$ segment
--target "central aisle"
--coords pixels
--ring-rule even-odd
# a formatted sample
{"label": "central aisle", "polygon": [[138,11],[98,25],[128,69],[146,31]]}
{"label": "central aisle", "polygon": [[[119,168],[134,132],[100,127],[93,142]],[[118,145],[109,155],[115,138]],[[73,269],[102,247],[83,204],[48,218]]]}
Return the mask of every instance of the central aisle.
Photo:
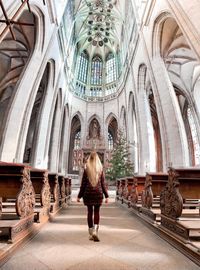
{"label": "central aisle", "polygon": [[138,220],[128,211],[117,206],[113,201],[107,205],[103,205],[101,209],[101,224],[99,233],[101,242],[93,242],[88,240],[88,235],[86,223],[86,207],[75,202],[67,209],[61,211],[52,222],[45,225],[39,233],[27,244],[16,253],[1,269],[4,270],[37,270],[45,270],[49,269],[62,270],[88,270],[92,269],[97,270],[137,270],[156,270],[160,269],[165,270],[197,270],[200,268],[194,264],[170,245],[161,239]]}

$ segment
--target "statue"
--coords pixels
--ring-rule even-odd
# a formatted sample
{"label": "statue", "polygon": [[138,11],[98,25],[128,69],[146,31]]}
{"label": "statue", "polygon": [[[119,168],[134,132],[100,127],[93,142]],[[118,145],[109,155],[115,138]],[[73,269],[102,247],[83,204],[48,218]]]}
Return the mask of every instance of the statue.
{"label": "statue", "polygon": [[98,119],[93,119],[90,124],[89,129],[89,139],[100,139],[100,126],[97,120]]}

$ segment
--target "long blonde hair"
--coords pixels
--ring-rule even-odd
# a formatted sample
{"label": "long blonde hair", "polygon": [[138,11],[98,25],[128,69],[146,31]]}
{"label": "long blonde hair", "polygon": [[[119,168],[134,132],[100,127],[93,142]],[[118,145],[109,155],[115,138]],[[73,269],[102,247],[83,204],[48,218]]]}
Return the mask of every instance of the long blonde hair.
{"label": "long blonde hair", "polygon": [[95,187],[97,184],[99,180],[99,177],[102,172],[103,168],[101,162],[97,153],[92,151],[87,161],[86,165],[86,169],[87,175],[92,186]]}

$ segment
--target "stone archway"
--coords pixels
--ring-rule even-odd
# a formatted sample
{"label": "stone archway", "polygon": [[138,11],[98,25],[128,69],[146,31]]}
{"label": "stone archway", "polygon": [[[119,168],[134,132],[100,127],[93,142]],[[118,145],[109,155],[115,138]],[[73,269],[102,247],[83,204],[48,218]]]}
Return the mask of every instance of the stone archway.
{"label": "stone archway", "polygon": [[[30,26],[35,24],[35,18],[34,14],[28,11],[24,11],[18,20],[19,24],[15,24],[12,28],[15,35],[15,41],[10,32],[8,33],[0,44],[0,60],[1,64],[0,75],[0,123],[1,121],[0,130],[0,141],[2,141],[3,132],[7,121],[8,113],[18,85],[20,81],[24,71],[33,52],[35,47],[36,37],[36,27]],[[25,23],[30,25],[23,25],[19,23]]]}
{"label": "stone archway", "polygon": [[[81,148],[81,122],[79,116],[76,114],[72,119],[71,123],[70,142],[69,152],[68,165],[68,172],[71,174],[78,173],[78,169],[73,170],[75,169],[72,168],[77,168],[77,167],[82,164],[78,164],[77,154],[81,154],[79,152],[79,150],[82,151]],[[80,158],[82,159],[82,152]],[[79,147],[78,144],[78,139],[79,141]],[[76,140],[77,142],[77,148],[76,145]],[[78,149],[75,149],[76,148]],[[82,163],[82,160],[81,161]]]}
{"label": "stone archway", "polygon": [[25,163],[32,163],[32,161],[34,157],[34,151],[36,144],[37,135],[37,131],[41,114],[42,108],[44,103],[45,95],[47,91],[49,79],[50,65],[48,62],[44,72],[36,95],[34,104],[32,110],[28,129],[23,159],[24,164]]}

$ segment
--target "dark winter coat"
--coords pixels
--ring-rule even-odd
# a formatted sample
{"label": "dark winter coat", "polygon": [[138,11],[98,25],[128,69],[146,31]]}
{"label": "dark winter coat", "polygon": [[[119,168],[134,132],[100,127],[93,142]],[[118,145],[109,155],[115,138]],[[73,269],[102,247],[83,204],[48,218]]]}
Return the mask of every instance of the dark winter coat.
{"label": "dark winter coat", "polygon": [[103,171],[99,178],[99,180],[96,186],[94,188],[91,184],[87,175],[86,170],[84,170],[82,181],[79,194],[78,193],[78,198],[82,198],[83,196],[83,201],[85,205],[100,205],[102,204],[103,196],[104,194],[105,198],[108,198],[108,194],[107,189],[105,185],[105,177]]}

